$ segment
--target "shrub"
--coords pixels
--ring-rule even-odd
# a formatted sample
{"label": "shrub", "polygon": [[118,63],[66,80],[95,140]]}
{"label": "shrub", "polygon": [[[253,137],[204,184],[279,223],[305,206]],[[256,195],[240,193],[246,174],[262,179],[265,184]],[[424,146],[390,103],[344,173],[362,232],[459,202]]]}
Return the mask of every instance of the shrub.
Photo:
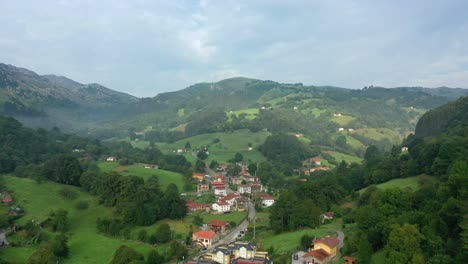
{"label": "shrub", "polygon": [[65,187],[66,188],[62,188],[59,192],[62,197],[72,200],[76,199],[78,197],[78,193],[71,189],[71,188]]}
{"label": "shrub", "polygon": [[79,210],[84,210],[88,208],[89,207],[89,203],[86,201],[79,201],[75,204],[75,208]]}

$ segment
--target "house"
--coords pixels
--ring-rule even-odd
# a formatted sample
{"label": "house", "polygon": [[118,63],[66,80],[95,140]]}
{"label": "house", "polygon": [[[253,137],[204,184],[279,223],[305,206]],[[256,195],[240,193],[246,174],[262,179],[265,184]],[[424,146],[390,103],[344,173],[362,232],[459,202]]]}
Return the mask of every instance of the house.
{"label": "house", "polygon": [[329,220],[333,219],[334,215],[334,212],[327,212],[323,214],[320,216],[324,219],[322,220]]}
{"label": "house", "polygon": [[408,152],[409,148],[405,146],[401,148],[401,152]]}
{"label": "house", "polygon": [[204,179],[204,175],[200,173],[193,173],[192,176],[192,178],[197,180],[202,181]]}
{"label": "house", "polygon": [[263,206],[268,207],[273,205],[275,201],[275,200],[272,196],[266,195],[262,197],[261,196],[262,204]]}
{"label": "house", "polygon": [[230,193],[220,199],[218,200],[222,202],[225,202],[229,203],[231,206],[235,206],[237,202],[237,198],[240,198],[241,196],[235,193]]}
{"label": "house", "polygon": [[329,169],[329,167],[323,166],[320,167],[312,168],[311,167],[310,172],[321,171],[328,171]]}
{"label": "house", "polygon": [[240,177],[236,177],[231,179],[231,181],[234,185],[238,185],[242,184],[243,181],[245,181],[245,178],[241,176]]}
{"label": "house", "polygon": [[344,261],[344,264],[353,264],[357,262],[357,259],[353,257],[349,256],[345,256],[343,257]]}
{"label": "house", "polygon": [[9,204],[13,202],[13,200],[11,196],[7,193],[5,193],[3,194],[2,203],[7,204]]}
{"label": "house", "polygon": [[189,211],[190,212],[202,211],[209,212],[211,209],[211,205],[209,204],[204,204],[198,203],[187,199],[186,204]]}
{"label": "house", "polygon": [[154,164],[146,164],[145,167],[145,169],[159,169],[159,166]]}
{"label": "house", "polygon": [[217,237],[216,233],[215,233],[211,231],[199,231],[192,234],[192,239],[196,245],[200,246],[204,248],[209,247],[213,244],[212,243],[216,241],[218,237]]}
{"label": "house", "polygon": [[267,259],[256,259],[258,258],[250,259],[244,259],[238,258],[240,259],[235,259],[230,263],[233,264],[272,264],[273,262],[271,260]]}
{"label": "house", "polygon": [[311,160],[312,164],[317,166],[321,166],[321,158],[318,156],[314,157],[312,157]]}
{"label": "house", "polygon": [[238,192],[241,194],[247,193],[250,194],[252,192],[251,187],[250,185],[242,184],[240,185],[238,185]]}
{"label": "house", "polygon": [[337,252],[337,247],[340,242],[335,236],[326,236],[319,239],[314,239],[313,243],[313,247],[310,251],[303,255],[303,260],[310,263],[321,264],[329,263],[329,262],[335,259]]}
{"label": "house", "polygon": [[336,117],[340,117],[343,115],[340,113],[334,113],[333,116]]}
{"label": "house", "polygon": [[226,202],[217,202],[213,204],[212,205],[212,209],[217,212],[220,213],[230,212],[231,211],[230,204]]}
{"label": "house", "polygon": [[12,216],[16,216],[24,214],[24,212],[21,208],[17,207],[11,207],[9,210],[8,215]]}
{"label": "house", "polygon": [[229,244],[228,247],[230,250],[232,255],[234,255],[234,258],[252,259],[255,256],[256,248],[255,244],[251,242],[243,242],[240,241]]}
{"label": "house", "polygon": [[113,156],[109,156],[111,157],[107,157],[106,161],[110,162],[114,162],[117,161],[117,158]]}
{"label": "house", "polygon": [[256,176],[250,175],[251,174],[247,174],[242,176],[246,181],[246,182],[250,182],[252,183],[260,181],[258,180],[260,179]]}
{"label": "house", "polygon": [[302,133],[296,133],[295,135],[297,138],[304,137],[304,134]]}
{"label": "house", "polygon": [[221,220],[211,220],[208,224],[209,229],[214,232],[218,234],[223,233],[229,228],[229,223]]}
{"label": "house", "polygon": [[205,183],[198,183],[197,186],[197,192],[200,193],[209,192],[210,188],[209,184]]}
{"label": "house", "polygon": [[262,191],[263,190],[263,186],[260,184],[259,184],[253,183],[255,184],[250,184],[250,187],[251,193],[257,193]]}
{"label": "house", "polygon": [[178,149],[177,148],[176,153],[179,155],[183,154],[187,152],[186,149]]}
{"label": "house", "polygon": [[225,196],[227,195],[227,191],[225,187],[215,187],[214,190],[214,195],[217,196]]}
{"label": "house", "polygon": [[352,128],[348,128],[348,132],[354,132],[354,129]]}
{"label": "house", "polygon": [[340,131],[344,131],[345,129],[341,127],[337,130]]}
{"label": "house", "polygon": [[215,248],[211,254],[211,260],[216,261],[216,263],[226,264],[230,264],[231,262],[231,253],[227,246],[217,246],[219,247],[215,247]]}
{"label": "house", "polygon": [[223,175],[219,174],[217,174],[216,176],[215,174],[215,178],[214,181],[216,182],[220,182],[224,183],[227,182],[227,177]]}
{"label": "house", "polygon": [[216,169],[216,171],[226,172],[228,169],[228,165],[222,164],[220,164]]}
{"label": "house", "polygon": [[252,151],[253,149],[253,147],[248,147],[248,151]]}

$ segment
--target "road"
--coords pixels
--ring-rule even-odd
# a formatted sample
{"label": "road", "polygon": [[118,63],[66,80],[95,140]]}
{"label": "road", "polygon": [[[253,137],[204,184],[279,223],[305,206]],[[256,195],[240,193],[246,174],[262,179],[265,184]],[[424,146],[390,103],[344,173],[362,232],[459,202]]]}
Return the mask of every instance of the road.
{"label": "road", "polygon": [[213,249],[216,246],[224,244],[228,244],[235,241],[240,232],[241,231],[247,229],[247,228],[249,224],[249,219],[253,219],[255,217],[256,213],[254,205],[249,201],[248,204],[248,217],[240,224],[235,228],[230,231],[226,236],[213,245],[212,246]]}
{"label": "road", "polygon": [[6,231],[2,229],[0,229],[0,246],[9,245],[8,241],[6,239]]}

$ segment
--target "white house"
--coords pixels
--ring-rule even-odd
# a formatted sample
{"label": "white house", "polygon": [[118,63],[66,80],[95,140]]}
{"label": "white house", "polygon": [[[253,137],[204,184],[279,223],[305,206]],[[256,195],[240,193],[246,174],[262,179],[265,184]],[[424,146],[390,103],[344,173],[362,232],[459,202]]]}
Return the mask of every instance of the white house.
{"label": "white house", "polygon": [[238,192],[241,194],[245,193],[249,193],[250,194],[252,192],[251,187],[250,185],[239,185],[238,188]]}
{"label": "white house", "polygon": [[222,187],[215,187],[214,190],[214,195],[217,196],[225,196],[227,195],[227,191],[225,187],[224,188]]}
{"label": "white house", "polygon": [[265,196],[263,197],[262,198],[262,205],[266,207],[272,206],[273,205],[275,201],[273,197],[269,196]]}
{"label": "white house", "polygon": [[218,202],[213,204],[212,205],[212,209],[220,213],[229,212],[231,210],[230,205],[229,203],[225,202]]}
{"label": "white house", "polygon": [[341,127],[337,130],[340,131],[344,131],[345,129]]}
{"label": "white house", "polygon": [[114,162],[117,161],[117,158],[113,156],[109,157],[107,157],[106,161]]}

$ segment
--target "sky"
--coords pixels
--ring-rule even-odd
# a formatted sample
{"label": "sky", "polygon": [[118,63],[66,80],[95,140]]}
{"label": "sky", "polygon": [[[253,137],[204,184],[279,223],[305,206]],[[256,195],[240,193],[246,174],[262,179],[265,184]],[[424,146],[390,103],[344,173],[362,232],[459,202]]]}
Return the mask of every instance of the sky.
{"label": "sky", "polygon": [[214,82],[227,78],[240,76],[289,83],[301,82],[305,85],[330,85],[348,88],[360,88],[371,85],[388,87],[403,86],[438,87],[442,86],[468,88],[468,1],[464,0],[361,0],[286,1],[280,0],[199,1],[87,0],[73,1],[25,0],[21,1],[0,1],[0,62],[29,69],[41,74],[61,75],[83,83],[98,83],[112,89],[141,97],[154,96],[159,93],[178,90],[199,82]]}

